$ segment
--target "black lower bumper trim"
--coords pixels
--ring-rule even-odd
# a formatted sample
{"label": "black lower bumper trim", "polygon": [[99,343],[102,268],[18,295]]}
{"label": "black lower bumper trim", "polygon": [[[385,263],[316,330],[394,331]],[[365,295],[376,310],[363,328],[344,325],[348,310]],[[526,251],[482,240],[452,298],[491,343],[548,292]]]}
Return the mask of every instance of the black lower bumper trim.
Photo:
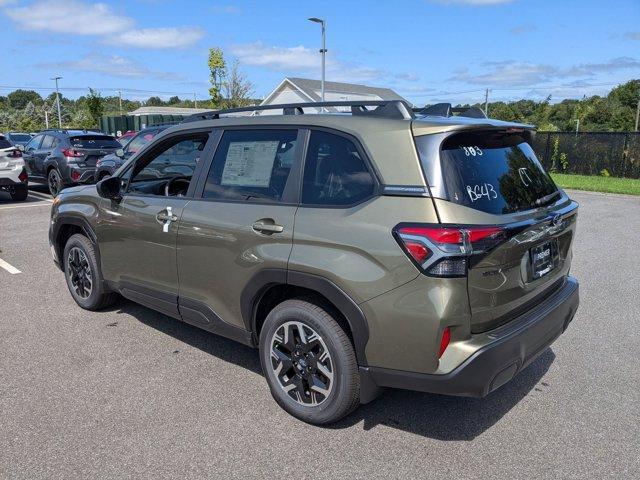
{"label": "black lower bumper trim", "polygon": [[460,396],[483,397],[506,383],[536,358],[563,333],[574,316],[579,304],[579,284],[573,277],[568,277],[564,286],[537,306],[519,318],[489,333],[496,336],[496,340],[478,350],[452,372],[441,375],[417,373],[374,367],[360,367],[360,374],[379,387],[388,387]]}

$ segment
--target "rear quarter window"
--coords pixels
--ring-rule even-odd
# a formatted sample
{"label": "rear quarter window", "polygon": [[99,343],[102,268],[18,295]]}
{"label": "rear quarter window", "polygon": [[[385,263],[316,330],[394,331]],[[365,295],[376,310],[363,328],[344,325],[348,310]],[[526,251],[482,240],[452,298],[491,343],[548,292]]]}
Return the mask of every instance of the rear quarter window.
{"label": "rear quarter window", "polygon": [[534,209],[536,200],[557,191],[557,187],[536,157],[531,147],[522,135],[497,131],[457,134],[445,140],[441,148],[440,161],[446,196],[449,201],[491,214],[505,214]]}

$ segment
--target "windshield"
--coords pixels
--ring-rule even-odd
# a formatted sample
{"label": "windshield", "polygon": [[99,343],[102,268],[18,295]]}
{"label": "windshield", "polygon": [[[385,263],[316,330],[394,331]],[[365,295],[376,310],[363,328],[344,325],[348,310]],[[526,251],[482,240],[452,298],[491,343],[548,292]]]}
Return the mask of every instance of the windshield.
{"label": "windshield", "polygon": [[90,149],[116,149],[122,146],[112,137],[108,136],[88,135],[83,136],[71,137],[70,142],[73,148]]}
{"label": "windshield", "polygon": [[531,147],[520,134],[485,131],[480,133],[467,133],[452,136],[444,142],[441,151],[441,165],[446,194],[449,201],[491,214],[505,214],[536,208],[536,201],[557,191],[557,187],[537,159]]}

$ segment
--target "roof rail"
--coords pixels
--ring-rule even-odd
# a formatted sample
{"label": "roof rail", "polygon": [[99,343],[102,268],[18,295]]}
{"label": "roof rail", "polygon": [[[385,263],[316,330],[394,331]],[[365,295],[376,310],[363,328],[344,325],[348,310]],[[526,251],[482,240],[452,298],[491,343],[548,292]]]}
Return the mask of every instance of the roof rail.
{"label": "roof rail", "polygon": [[482,109],[474,106],[468,107],[452,107],[450,103],[438,103],[427,107],[419,108],[413,108],[413,112],[421,116],[435,116],[450,117],[455,115],[463,117],[474,118],[488,118]]}
{"label": "roof rail", "polygon": [[44,132],[55,132],[66,133],[70,131],[94,132],[98,133],[102,133],[103,132],[99,129],[95,128],[82,128],[78,127],[80,128],[49,128],[40,130],[39,133]]}
{"label": "roof rail", "polygon": [[[384,118],[406,119],[406,120],[415,118],[411,108],[406,102],[399,100],[364,100],[360,101],[333,101],[264,105],[215,110],[191,115],[183,120],[183,123],[205,120],[219,119],[221,115],[246,112],[258,112],[270,110],[282,110],[284,115],[297,115],[304,114],[304,109],[311,108],[350,107],[352,115],[370,116]],[[366,107],[377,107],[372,110]]]}

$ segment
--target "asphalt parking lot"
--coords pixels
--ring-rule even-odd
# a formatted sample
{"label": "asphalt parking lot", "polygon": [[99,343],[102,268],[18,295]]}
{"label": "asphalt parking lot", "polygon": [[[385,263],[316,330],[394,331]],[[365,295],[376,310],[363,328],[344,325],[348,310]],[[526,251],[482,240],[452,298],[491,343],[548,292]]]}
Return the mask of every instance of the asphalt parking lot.
{"label": "asphalt parking lot", "polygon": [[38,187],[27,202],[13,203],[5,196],[0,197],[0,259],[22,273],[0,270],[0,478],[188,477],[393,478],[640,478],[640,257],[638,253],[640,226],[640,198],[572,192],[581,205],[572,272],[581,282],[581,307],[567,332],[519,377],[485,399],[466,399],[392,390],[329,429],[302,424],[282,411],[270,397],[255,351],[123,300],[107,311],[91,313],[79,309],[68,294],[63,276],[50,259],[47,238],[50,198]]}

